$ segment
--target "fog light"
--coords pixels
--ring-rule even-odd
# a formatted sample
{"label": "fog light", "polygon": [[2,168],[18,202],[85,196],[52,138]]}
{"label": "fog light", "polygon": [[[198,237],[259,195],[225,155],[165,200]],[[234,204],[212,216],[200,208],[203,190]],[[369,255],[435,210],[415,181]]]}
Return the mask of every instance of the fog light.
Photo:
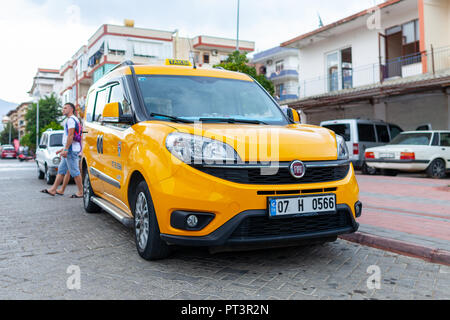
{"label": "fog light", "polygon": [[193,215],[189,215],[191,216],[188,216],[187,221],[186,219],[187,224],[190,228],[194,228],[196,227],[198,223],[198,219],[197,216]]}

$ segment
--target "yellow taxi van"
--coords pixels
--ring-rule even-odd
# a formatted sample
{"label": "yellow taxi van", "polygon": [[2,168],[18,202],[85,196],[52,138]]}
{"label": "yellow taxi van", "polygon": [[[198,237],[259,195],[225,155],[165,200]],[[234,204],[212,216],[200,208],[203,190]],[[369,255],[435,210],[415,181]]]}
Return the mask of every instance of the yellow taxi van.
{"label": "yellow taxi van", "polygon": [[297,112],[291,109],[285,114],[274,99],[253,79],[245,74],[218,69],[199,69],[184,61],[168,60],[165,66],[134,65],[127,61],[117,66],[92,86],[88,93],[84,122],[82,167],[84,186],[84,210],[90,214],[103,209],[127,226],[134,228],[137,251],[146,260],[163,259],[169,255],[172,247],[187,246],[220,247],[256,245],[268,247],[306,241],[326,242],[335,241],[338,235],[355,232],[359,225],[356,221],[362,210],[357,182],[344,139],[328,129],[300,124]]}

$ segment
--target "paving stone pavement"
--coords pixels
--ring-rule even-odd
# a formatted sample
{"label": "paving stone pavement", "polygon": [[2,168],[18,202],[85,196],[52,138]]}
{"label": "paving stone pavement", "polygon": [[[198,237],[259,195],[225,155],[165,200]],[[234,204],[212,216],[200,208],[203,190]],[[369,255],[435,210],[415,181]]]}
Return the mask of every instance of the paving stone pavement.
{"label": "paving stone pavement", "polygon": [[[74,186],[69,186],[66,197],[49,197],[38,192],[47,186],[36,177],[33,163],[20,164],[15,161],[0,161],[0,299],[220,299],[252,300],[261,299],[450,299],[450,268],[340,240],[330,244],[255,251],[210,254],[206,249],[188,248],[178,250],[169,258],[163,261],[149,262],[142,260],[136,252],[132,230],[126,228],[106,213],[90,215],[84,212],[81,201],[67,197],[75,191]],[[371,274],[366,270],[373,265],[379,266],[381,289],[368,289],[367,281]],[[69,266],[78,266],[80,271],[80,290],[68,290],[67,283],[72,274],[67,273]]]}

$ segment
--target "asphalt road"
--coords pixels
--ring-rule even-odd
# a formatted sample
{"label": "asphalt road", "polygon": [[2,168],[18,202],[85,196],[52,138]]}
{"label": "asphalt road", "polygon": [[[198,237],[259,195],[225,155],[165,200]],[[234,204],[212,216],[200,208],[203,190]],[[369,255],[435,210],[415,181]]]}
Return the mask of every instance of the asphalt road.
{"label": "asphalt road", "polygon": [[[244,252],[234,252],[210,254],[207,250],[192,248],[177,251],[169,258],[163,261],[151,262],[142,260],[136,252],[132,230],[126,228],[106,213],[91,215],[84,213],[81,200],[68,198],[76,190],[72,184],[64,197],[49,197],[38,192],[46,187],[45,182],[38,180],[34,163],[20,163],[15,160],[0,160],[0,300],[5,299],[235,299],[239,300],[256,299],[450,299],[450,268],[340,240],[330,244]],[[368,287],[368,278],[377,280],[378,270],[380,288]]]}

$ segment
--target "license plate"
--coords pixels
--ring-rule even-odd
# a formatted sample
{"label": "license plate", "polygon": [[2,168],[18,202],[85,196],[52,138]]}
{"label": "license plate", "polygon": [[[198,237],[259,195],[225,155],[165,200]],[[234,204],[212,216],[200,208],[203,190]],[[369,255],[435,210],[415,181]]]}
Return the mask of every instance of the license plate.
{"label": "license plate", "polygon": [[273,218],[275,217],[292,216],[298,215],[299,216],[311,216],[325,213],[330,214],[336,213],[336,194],[327,194],[325,195],[316,195],[296,197],[276,198],[269,198],[269,216]]}
{"label": "license plate", "polygon": [[394,153],[380,153],[380,158],[385,158],[390,159],[395,157]]}

